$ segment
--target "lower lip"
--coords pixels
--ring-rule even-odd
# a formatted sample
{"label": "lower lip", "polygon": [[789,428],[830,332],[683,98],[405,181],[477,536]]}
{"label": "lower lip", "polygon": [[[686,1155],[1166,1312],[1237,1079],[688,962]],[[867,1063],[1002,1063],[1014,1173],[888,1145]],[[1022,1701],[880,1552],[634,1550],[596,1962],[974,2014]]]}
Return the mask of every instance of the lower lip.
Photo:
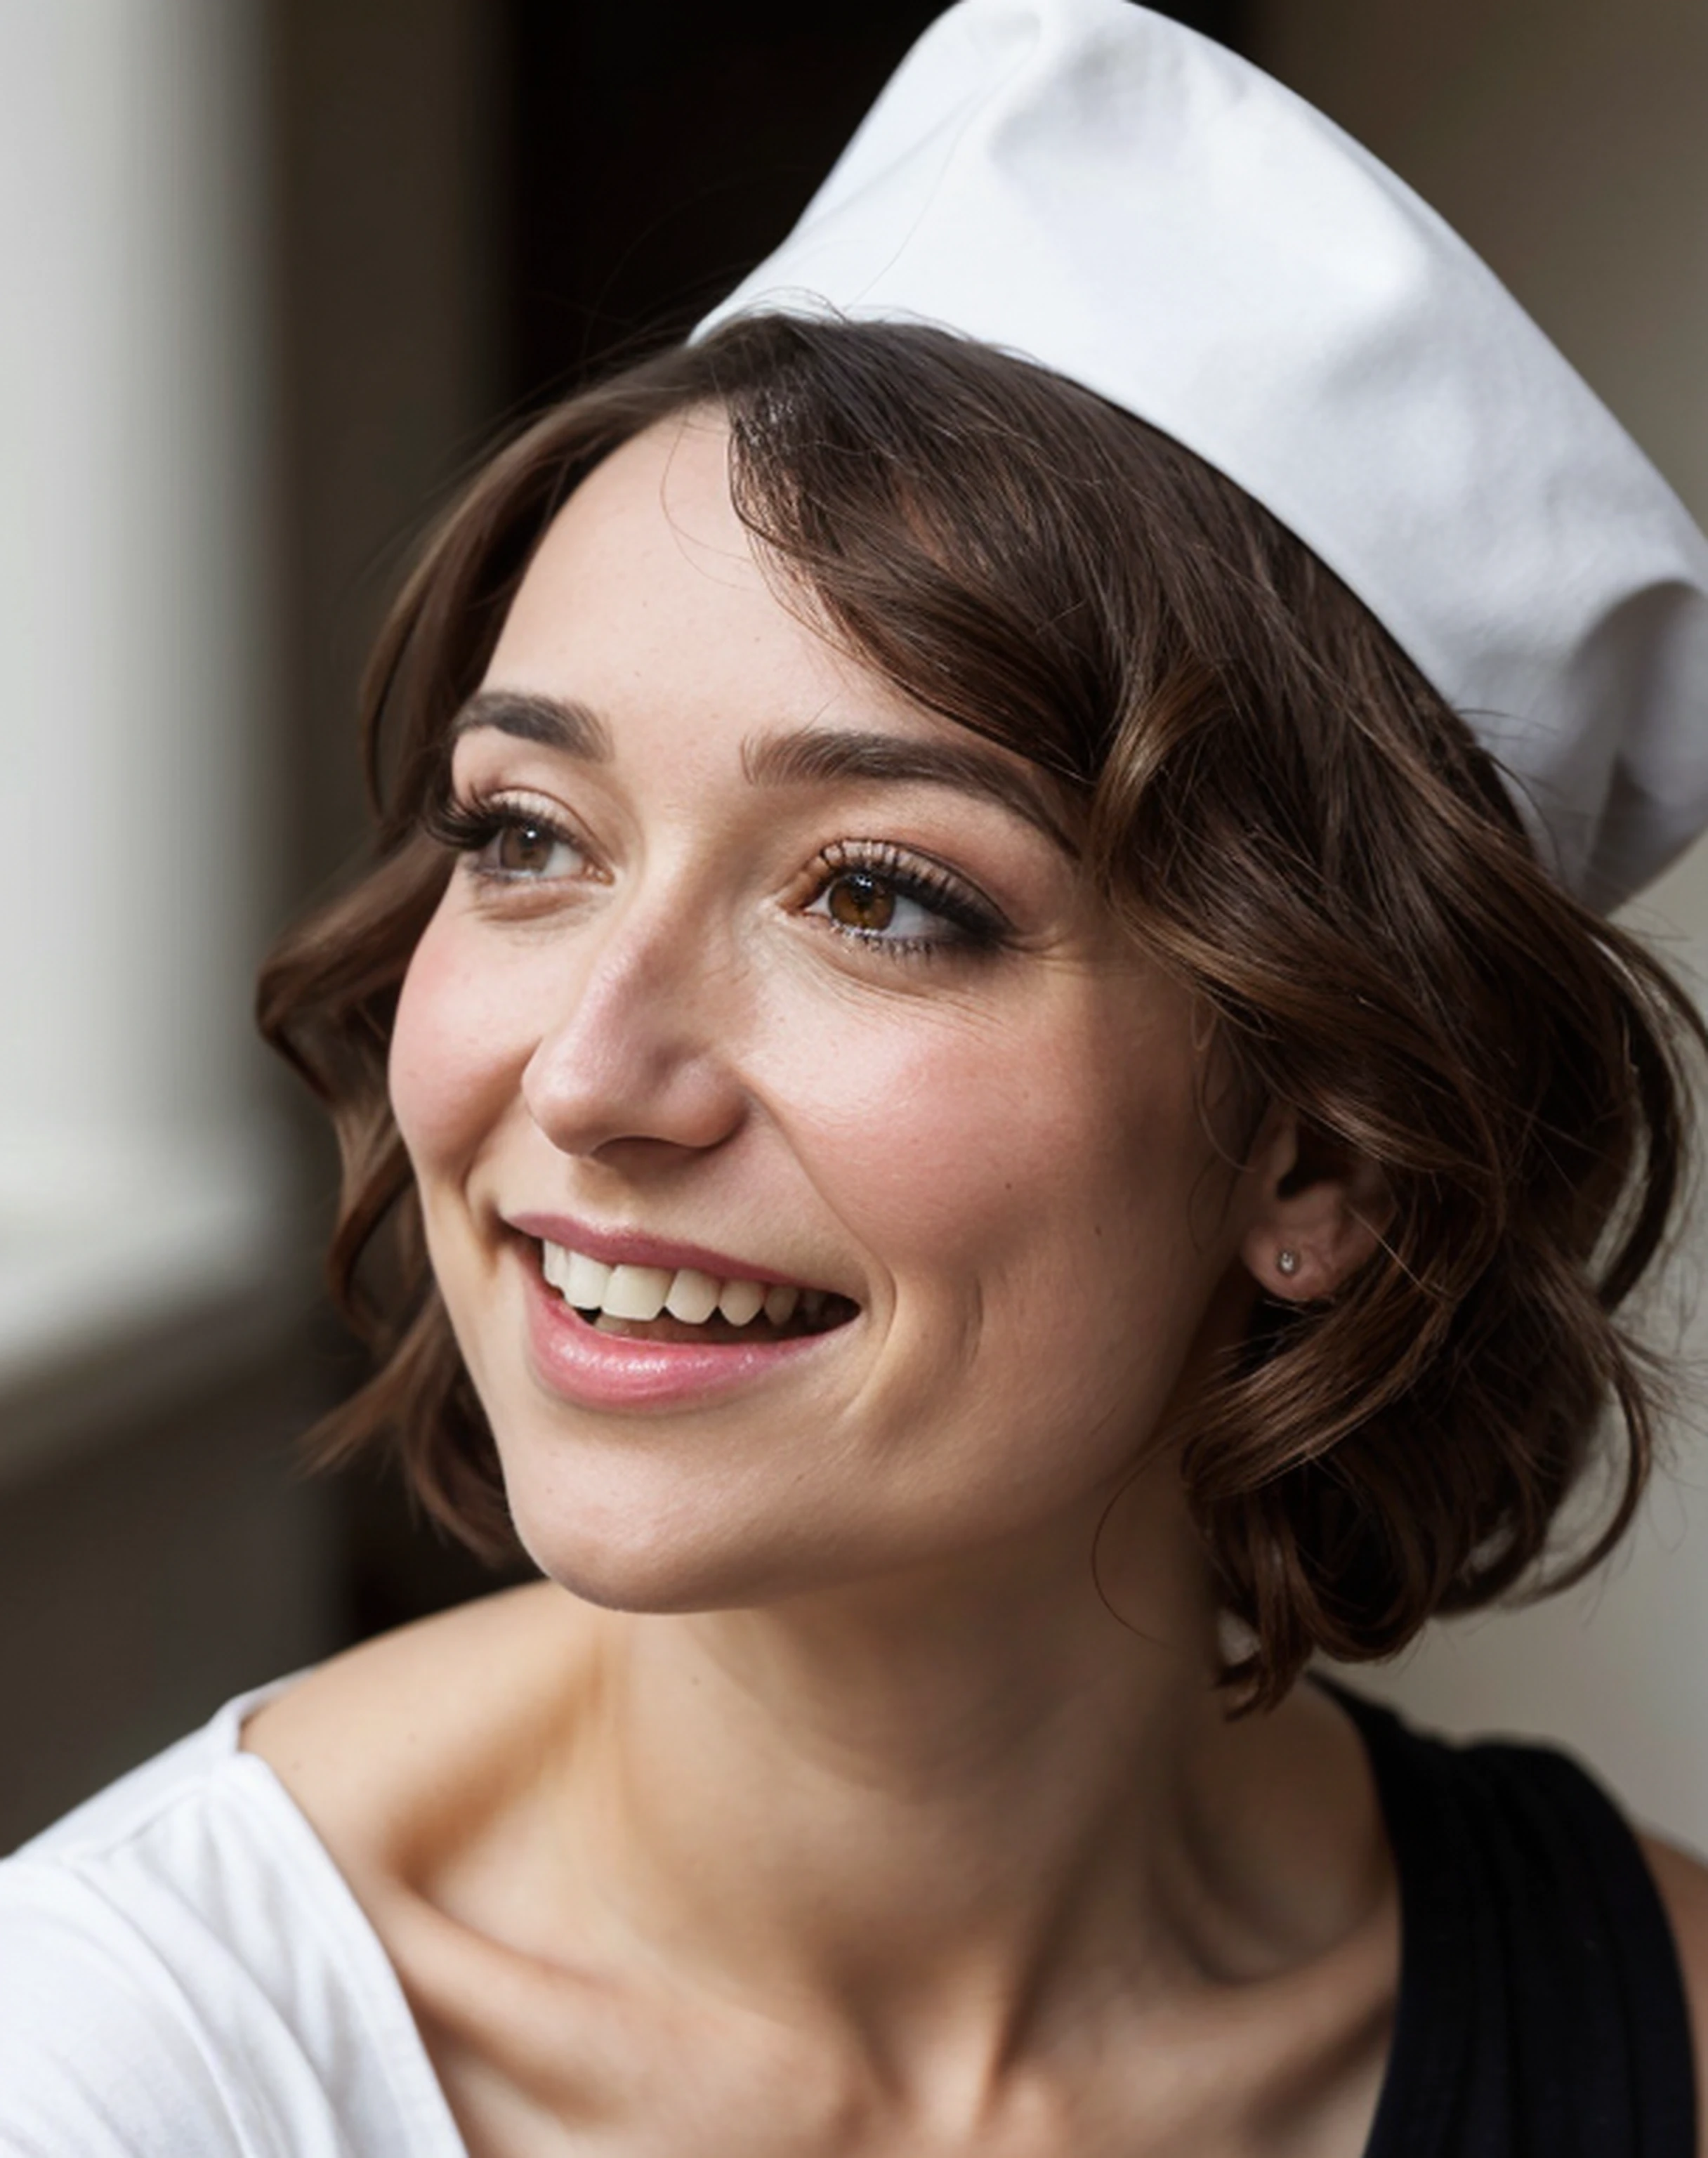
{"label": "lower lip", "polygon": [[524,1262],[528,1288],[528,1332],[534,1375],[548,1391],[581,1407],[646,1408],[686,1405],[763,1380],[818,1350],[839,1329],[776,1341],[736,1343],[657,1342],[600,1332],[544,1282],[534,1264]]}

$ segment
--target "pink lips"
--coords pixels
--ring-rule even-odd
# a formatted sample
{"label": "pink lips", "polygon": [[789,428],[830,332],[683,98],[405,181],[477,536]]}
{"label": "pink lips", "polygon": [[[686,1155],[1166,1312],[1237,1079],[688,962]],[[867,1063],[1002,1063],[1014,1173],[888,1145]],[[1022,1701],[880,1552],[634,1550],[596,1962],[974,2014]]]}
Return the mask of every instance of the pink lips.
{"label": "pink lips", "polygon": [[532,1212],[504,1216],[508,1225],[524,1236],[570,1249],[608,1264],[642,1265],[674,1271],[693,1267],[721,1280],[746,1279],[773,1285],[794,1282],[796,1278],[709,1247],[668,1241],[640,1231],[599,1230],[567,1216]]}
{"label": "pink lips", "polygon": [[[777,1372],[821,1348],[839,1329],[776,1340],[732,1341],[658,1341],[603,1333],[585,1321],[543,1278],[533,1254],[519,1250],[515,1257],[524,1283],[529,1360],[537,1381],[558,1397],[585,1408],[666,1409],[694,1405]],[[532,1214],[505,1217],[524,1236],[564,1245],[611,1264],[647,1265],[676,1269],[692,1266],[720,1278],[777,1283],[792,1278],[703,1247],[669,1242],[640,1234],[599,1232],[565,1217]]]}

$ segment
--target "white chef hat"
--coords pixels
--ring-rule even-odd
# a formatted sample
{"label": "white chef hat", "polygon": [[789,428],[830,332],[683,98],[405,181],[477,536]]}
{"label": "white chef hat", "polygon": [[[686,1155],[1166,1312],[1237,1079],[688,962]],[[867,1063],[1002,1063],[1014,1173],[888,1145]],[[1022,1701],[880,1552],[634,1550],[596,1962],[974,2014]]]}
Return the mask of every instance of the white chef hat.
{"label": "white chef hat", "polygon": [[1708,818],[1708,542],[1637,447],[1482,262],[1413,192],[1326,118],[1242,59],[1131,0],[958,0],[909,53],[790,236],[699,328],[701,335],[734,314],[775,310],[937,323],[1048,365],[1163,429],[1233,479],[1291,529],[1357,593],[1500,763],[1561,880],[1609,906],[1655,874]]}

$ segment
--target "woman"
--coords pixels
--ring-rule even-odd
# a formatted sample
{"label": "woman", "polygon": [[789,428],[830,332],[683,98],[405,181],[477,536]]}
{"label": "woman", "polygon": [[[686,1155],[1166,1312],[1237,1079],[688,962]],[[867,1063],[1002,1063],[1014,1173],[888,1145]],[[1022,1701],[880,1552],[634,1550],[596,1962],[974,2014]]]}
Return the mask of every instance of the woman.
{"label": "woman", "polygon": [[[333,1270],[383,1360],[327,1438],[338,1453],[389,1433],[425,1503],[472,1541],[519,1541],[545,1578],[247,1699],[11,1861],[0,2122],[25,2151],[1298,2153],[1691,2153],[1708,1982],[1708,1887],[1692,1861],[1634,1837],[1582,1772],[1540,1750],[1450,1751],[1299,1674],[1314,1650],[1370,1660],[1528,1575],[1618,1407],[1607,1548],[1630,1517],[1650,1448],[1642,1360],[1614,1321],[1663,1237],[1682,1163],[1686,1004],[1653,961],[1585,906],[1646,874],[1699,813],[1705,550],[1661,486],[1508,302],[1397,185],[1261,77],[1123,0],[966,0],[916,52],[791,245],[720,327],[551,413],[475,481],[400,601],[373,677],[380,866],[274,956],[263,1020],[333,1108],[347,1172]],[[1100,204],[1158,186],[1169,212],[1142,286],[1096,274]]]}

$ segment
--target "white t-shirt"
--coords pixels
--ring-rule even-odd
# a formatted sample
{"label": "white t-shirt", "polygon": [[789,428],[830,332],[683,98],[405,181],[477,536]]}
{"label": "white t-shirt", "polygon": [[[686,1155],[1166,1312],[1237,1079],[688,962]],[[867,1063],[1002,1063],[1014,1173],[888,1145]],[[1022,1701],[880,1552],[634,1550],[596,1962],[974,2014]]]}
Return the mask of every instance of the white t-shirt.
{"label": "white t-shirt", "polygon": [[241,1722],[275,1687],[238,1697],[201,1730],[115,1784],[0,1864],[0,2151],[7,2158],[467,2158],[385,1951],[328,1854],[268,1765],[238,1748]]}

